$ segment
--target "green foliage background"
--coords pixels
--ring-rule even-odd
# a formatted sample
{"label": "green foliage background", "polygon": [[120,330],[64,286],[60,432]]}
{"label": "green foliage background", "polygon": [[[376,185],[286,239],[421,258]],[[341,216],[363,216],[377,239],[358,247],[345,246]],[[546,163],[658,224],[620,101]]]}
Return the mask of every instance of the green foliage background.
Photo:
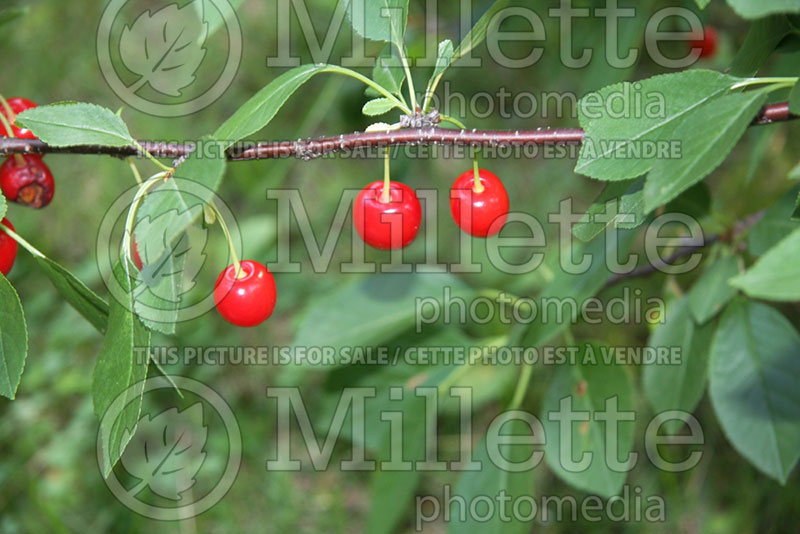
{"label": "green foliage background", "polygon": [[[158,523],[131,513],[114,499],[101,479],[95,454],[97,421],[91,409],[91,374],[102,341],[97,332],[57,295],[30,256],[23,253],[9,278],[23,302],[29,327],[29,356],[16,401],[0,401],[0,532],[192,532],[365,532],[371,490],[366,474],[336,472],[267,473],[264,465],[273,445],[274,404],[265,397],[265,387],[277,383],[277,370],[267,367],[177,366],[167,371],[196,378],[216,388],[232,406],[244,434],[244,460],[236,484],[220,504],[187,524]],[[798,477],[795,472],[783,488],[757,471],[731,448],[721,431],[705,395],[697,411],[706,435],[703,462],[692,471],[678,475],[660,472],[643,462],[628,476],[628,482],[667,499],[667,522],[663,524],[553,523],[536,525],[539,532],[791,532],[800,520]],[[123,105],[103,81],[95,54],[95,29],[105,2],[31,1],[29,14],[2,28],[0,48],[0,90],[6,97],[24,95],[42,104],[72,99],[116,109]],[[19,232],[97,290],[103,290],[94,257],[96,231],[107,206],[133,183],[125,162],[103,157],[53,156],[46,158],[57,179],[56,199],[47,210],[36,212],[11,205],[8,212]],[[265,262],[274,258],[275,205],[264,200],[267,188],[301,188],[316,231],[325,232],[344,188],[357,188],[382,176],[380,161],[328,159],[319,161],[263,161],[230,165],[220,195],[233,207],[247,239],[246,255]],[[800,140],[783,125],[753,129],[708,182],[713,191],[711,225],[722,226],[773,203],[792,186],[785,178],[797,163]],[[245,44],[242,64],[234,84],[217,103],[200,113],[179,119],[160,119],[125,108],[123,116],[136,137],[188,141],[214,129],[279,72],[265,68],[265,58],[277,55],[274,2],[246,0],[239,9]],[[301,275],[277,275],[280,297],[276,315],[261,328],[236,330],[211,314],[180,326],[174,339],[155,334],[153,345],[289,345],[306,315],[347,277],[336,272],[314,274],[306,267]],[[614,82],[660,74],[664,70],[646,60],[624,72],[606,67],[598,48],[595,61],[585,69],[571,70],[559,65],[556,28],[549,27],[547,53],[535,68],[524,70],[505,70],[489,62],[482,71],[454,68],[446,75],[452,89],[470,95],[484,90],[494,95],[500,84],[513,91],[576,91],[578,96]],[[283,139],[363,130],[370,122],[359,113],[365,100],[362,85],[328,76],[314,79],[296,95],[258,139]],[[515,209],[532,213],[541,220],[565,198],[573,197],[578,206],[587,207],[602,185],[573,173],[574,160],[496,160],[485,164],[505,180]],[[443,199],[457,169],[469,169],[469,162],[399,159],[392,175],[414,187],[437,187]],[[725,70],[748,28],[723,2],[714,2],[701,16],[722,30],[721,53],[703,67]],[[464,280],[475,289],[505,289],[518,294],[532,294],[546,285],[542,273],[513,278],[491,271]],[[576,334],[618,345],[645,345],[650,334],[648,327],[577,326]],[[577,125],[577,119],[552,117],[517,119],[458,117],[473,128],[506,129]],[[412,0],[407,40],[412,57],[424,53],[424,2]],[[536,494],[580,494],[544,468],[536,469]],[[762,74],[772,76],[797,76],[798,52],[774,56]],[[530,406],[539,406],[555,369],[537,367],[528,395]],[[456,484],[455,473],[425,473],[418,493],[438,493],[443,483]],[[456,2],[439,2],[439,19],[449,35],[457,34],[458,7]],[[315,25],[324,29],[333,9],[333,0],[307,0]],[[587,21],[577,37],[590,47],[602,41],[604,31],[598,21]],[[322,404],[324,375],[307,376],[304,388]],[[661,295],[664,279],[659,276],[634,283],[648,294]],[[295,20],[293,52],[310,61]],[[208,249],[220,252],[209,261],[225,263],[225,246],[220,234]],[[458,335],[477,340],[498,333],[477,330],[473,324]],[[442,221],[440,244],[457,240],[456,229]],[[349,37],[346,24],[337,42],[334,58],[346,53]],[[796,303],[778,307],[797,325],[800,314]],[[635,3],[644,14],[668,4],[650,0]],[[643,457],[643,425],[637,425],[633,448]],[[218,34],[209,41],[208,54],[218,54],[223,45]],[[635,400],[640,416],[651,412],[640,395]],[[625,25],[636,43],[641,25]],[[415,343],[414,337],[399,331],[399,343]],[[483,409],[488,416],[503,404],[494,401]],[[476,17],[490,2],[473,1]],[[424,251],[418,242],[410,252],[421,260]],[[399,503],[411,517],[413,502]],[[378,55],[383,45],[373,44],[369,51]],[[439,523],[430,532],[446,531]],[[214,279],[197,281],[210,286]]]}

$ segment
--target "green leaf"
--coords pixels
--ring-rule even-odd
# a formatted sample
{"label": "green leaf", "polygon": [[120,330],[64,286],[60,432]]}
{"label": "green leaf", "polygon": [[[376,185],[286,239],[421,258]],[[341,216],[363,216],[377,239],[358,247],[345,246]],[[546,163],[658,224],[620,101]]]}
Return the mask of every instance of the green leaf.
{"label": "green leaf", "polygon": [[693,218],[699,220],[708,215],[711,209],[711,193],[707,185],[703,182],[699,182],[681,194],[667,205],[665,209],[666,213],[679,213],[688,215]]}
{"label": "green leaf", "polygon": [[454,59],[454,47],[451,40],[447,39],[439,43],[437,59],[434,70],[431,76],[431,80],[433,80],[443,73],[452,63]]}
{"label": "green leaf", "polygon": [[679,159],[659,159],[654,162],[644,188],[645,209],[648,213],[671,200],[687,189],[707,176],[721,164],[745,132],[748,126],[766,101],[768,94],[764,91],[756,91],[748,93],[734,94],[727,95],[707,103],[685,118],[674,131],[673,138],[680,141],[682,151]]}
{"label": "green leaf", "polygon": [[50,280],[54,286],[65,300],[101,333],[106,331],[109,312],[109,304],[66,269],[62,266],[46,257],[35,256],[36,262]]}
{"label": "green leaf", "polygon": [[110,110],[93,104],[81,103],[66,103],[41,106],[27,110],[17,116],[17,122],[32,131],[40,139],[49,145],[63,147],[85,145],[130,146],[135,142],[122,118]]}
{"label": "green leaf", "polygon": [[367,39],[375,41],[391,42],[400,46],[404,38],[408,11],[408,0],[352,0],[347,11],[347,17],[351,25],[356,32]]}
{"label": "green leaf", "polygon": [[279,76],[263,88],[243,105],[215,131],[212,138],[223,143],[223,149],[227,149],[238,141],[261,130],[268,125],[290,97],[309,80],[317,74],[327,71],[330,67],[324,64],[303,65],[290,70]]}
{"label": "green leaf", "polygon": [[452,61],[455,61],[465,56],[484,41],[488,32],[491,23],[496,15],[509,4],[509,0],[496,0],[491,6],[480,18],[467,34],[454,52]]}
{"label": "green leaf", "polygon": [[23,373],[28,347],[27,327],[21,303],[18,295],[13,287],[5,277],[0,272],[0,395],[14,399]]}
{"label": "green leaf", "polygon": [[700,9],[705,9],[708,5],[710,2],[710,0],[695,0],[696,3]]}
{"label": "green leaf", "polygon": [[[100,418],[101,452],[100,460],[103,476],[108,476],[135,432],[141,410],[143,390],[149,361],[150,333],[132,312],[134,308],[130,274],[126,262],[118,262],[113,269],[113,274],[128,293],[127,302],[121,303],[115,300],[111,301],[107,334],[94,370],[92,389],[95,413]],[[112,404],[115,411],[107,413]]]}
{"label": "green leaf", "polygon": [[791,92],[789,101],[790,107],[790,112],[794,114],[800,114],[800,82],[794,86]]}
{"label": "green leaf", "polygon": [[[623,367],[614,363],[614,359],[606,360],[608,347],[587,344],[576,358],[576,364],[561,365],[551,380],[543,403],[541,419],[547,439],[545,447],[545,459],[553,472],[567,483],[579,489],[606,497],[618,495],[625,481],[627,473],[624,468],[612,469],[608,460],[619,462],[625,460],[632,447],[634,423],[616,418],[617,430],[610,440],[606,439],[606,422],[596,418],[598,412],[607,412],[608,417],[614,417],[614,402],[617,412],[634,412],[632,387],[628,375]],[[568,432],[572,443],[562,443],[562,432]],[[590,462],[580,466],[571,466],[566,462],[579,462],[590,458]],[[558,420],[558,416],[569,417],[571,413],[572,420]],[[562,425],[570,425],[569,429],[562,429]],[[592,455],[584,457],[584,452]],[[581,413],[585,415],[576,420]]]}
{"label": "green leaf", "polygon": [[[148,231],[136,237],[149,245],[147,255],[152,258],[160,258],[167,250],[171,250],[191,225],[201,217],[205,206],[215,199],[215,192],[221,181],[225,170],[226,162],[222,152],[201,154],[195,151],[178,168],[175,174],[176,179],[168,180],[149,193],[140,206],[136,214],[138,228],[147,218],[152,222],[146,226]],[[214,143],[208,138],[203,138],[202,143]]]}
{"label": "green leaf", "polygon": [[792,29],[786,17],[782,15],[776,15],[753,21],[744,42],[735,57],[730,70],[731,74],[737,76],[754,76],[766,62],[769,57],[785,37],[791,33]]}
{"label": "green leaf", "polygon": [[[684,297],[667,307],[665,322],[657,326],[649,341],[648,346],[657,350],[665,350],[679,349],[679,363],[656,361],[643,365],[643,389],[648,402],[656,413],[676,410],[689,413],[694,411],[705,391],[709,354],[714,330],[712,322],[700,327],[693,321],[688,298]],[[677,420],[671,420],[664,423],[664,430],[673,435],[680,429],[681,423]]]}
{"label": "green leaf", "polygon": [[[554,299],[561,301],[577,302],[579,305],[600,292],[611,277],[606,258],[615,256],[624,257],[631,245],[636,232],[632,230],[618,230],[616,239],[611,239],[607,246],[606,242],[611,237],[607,234],[596,238],[591,242],[575,247],[575,261],[580,262],[583,255],[589,256],[593,260],[585,273],[573,274],[563,271],[558,272],[536,299],[538,309],[543,311],[544,302]],[[561,320],[542,321],[540,312],[538,320],[531,323],[523,338],[523,345],[533,347],[546,343],[578,320],[581,311],[576,307],[568,306],[564,308],[572,315]]]}
{"label": "green leaf", "polygon": [[768,1],[758,0],[728,0],[728,4],[732,7],[735,12],[744,18],[751,19],[758,19],[776,13],[800,13],[800,0],[772,0]]}
{"label": "green leaf", "polygon": [[793,168],[790,172],[789,175],[789,179],[792,180],[800,180],[800,164],[799,164]]}
{"label": "green leaf", "polygon": [[[417,461],[423,461],[425,456],[425,410],[423,398],[415,397],[413,392],[406,391],[402,407],[392,406],[392,410],[402,412],[404,429],[401,442],[400,437],[394,433],[385,432],[381,440],[380,451],[376,456],[377,468],[370,477],[370,493],[371,503],[366,522],[366,531],[375,534],[392,534],[413,502],[413,498],[422,473],[414,466]],[[390,447],[393,443],[402,449],[402,461],[413,462],[414,467],[406,470],[381,470],[381,462],[388,462],[391,458],[392,451]],[[383,427],[388,428],[389,423],[382,422]]]}
{"label": "green leaf", "polygon": [[379,116],[387,113],[396,107],[396,105],[393,101],[386,98],[379,98],[366,102],[362,109],[362,113],[367,116]]}
{"label": "green leaf", "polygon": [[759,258],[755,265],[739,276],[731,280],[731,284],[745,292],[749,297],[778,301],[800,301],[800,227]]}
{"label": "green leaf", "polygon": [[[389,43],[378,58],[375,66],[373,70],[373,80],[394,95],[401,95],[403,85],[406,79],[406,72],[402,65],[399,55],[393,47]],[[371,96],[379,96],[378,92],[369,86],[366,93]]]}
{"label": "green leaf", "polygon": [[800,226],[791,219],[797,196],[800,191],[800,187],[795,187],[783,196],[767,210],[763,217],[750,230],[748,234],[748,250],[753,256],[758,257],[771,249],[792,232]]}
{"label": "green leaf", "polygon": [[294,345],[299,347],[332,346],[337,352],[344,346],[371,346],[387,341],[412,329],[417,318],[418,299],[428,299],[421,302],[431,302],[431,307],[425,307],[424,313],[431,313],[432,303],[443,301],[446,287],[455,295],[471,294],[470,290],[457,278],[448,274],[438,273],[411,274],[401,273],[386,273],[362,277],[316,300],[300,324]]}
{"label": "green leaf", "polygon": [[[656,76],[634,84],[626,82],[609,86],[582,98],[579,104],[579,116],[581,125],[586,132],[586,137],[574,171],[597,179],[617,181],[639,177],[649,171],[657,160],[653,157],[631,157],[631,153],[642,152],[644,147],[660,141],[675,141],[674,131],[681,122],[705,103],[725,93],[741,79],[706,70],[691,70],[683,72]],[[620,104],[628,110],[633,110],[637,98],[645,107],[641,117],[632,112],[618,109]]]}
{"label": "green leaf", "polygon": [[735,301],[724,313],[713,343],[710,370],[710,395],[713,406],[723,430],[733,447],[762,472],[784,484],[800,456],[800,387],[800,334],[785,317],[771,307],[755,302]]}
{"label": "green leaf", "polygon": [[0,194],[0,220],[2,220],[5,216],[7,212],[7,203],[4,195]]}
{"label": "green leaf", "polygon": [[[604,232],[611,225],[617,228],[628,229],[636,228],[644,222],[645,216],[643,211],[644,201],[643,191],[644,179],[608,183],[578,223],[573,227],[572,232],[581,241],[587,242]],[[599,218],[606,222],[601,222]]]}
{"label": "green leaf", "polygon": [[689,306],[694,318],[699,324],[703,324],[719,313],[736,296],[736,289],[729,284],[729,280],[739,274],[739,267],[742,260],[737,256],[724,256],[711,265],[694,285],[688,294]]}
{"label": "green leaf", "polygon": [[[513,514],[512,503],[523,497],[531,497],[534,483],[532,468],[515,472],[493,461],[490,455],[490,446],[485,435],[472,455],[475,462],[481,462],[482,467],[476,471],[466,471],[462,473],[454,490],[451,503],[443,503],[451,506],[448,534],[481,534],[489,532],[496,534],[523,534],[531,531],[532,525],[519,520],[519,514]],[[503,445],[491,444],[491,450],[499,449],[502,459],[511,464],[523,464],[534,454],[533,446],[526,444]],[[526,422],[513,418],[506,421],[500,430],[503,436],[531,436],[531,429]],[[484,521],[485,509],[480,510],[480,515],[470,513],[461,506],[461,501],[468,503],[478,503],[487,497],[494,504],[492,513]]]}

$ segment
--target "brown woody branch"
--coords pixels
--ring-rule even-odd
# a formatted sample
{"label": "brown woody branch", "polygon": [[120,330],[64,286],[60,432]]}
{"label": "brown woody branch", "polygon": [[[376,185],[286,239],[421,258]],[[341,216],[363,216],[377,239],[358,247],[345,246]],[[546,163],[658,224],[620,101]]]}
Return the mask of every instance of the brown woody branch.
{"label": "brown woody branch", "polygon": [[[505,131],[456,130],[435,127],[437,128],[405,129],[387,132],[354,133],[306,140],[265,142],[251,145],[238,145],[228,150],[226,154],[229,160],[238,161],[293,157],[311,159],[335,152],[390,146],[439,144],[444,145],[476,147],[537,145],[580,145],[585,133],[580,129],[548,129]],[[52,147],[40,141],[11,138],[0,138],[0,155],[23,154],[83,154],[125,157],[141,155],[135,147],[83,146],[65,147]],[[188,156],[195,148],[194,144],[180,144],[160,142],[141,142],[142,147],[154,157],[178,159]],[[790,113],[788,101],[765,106],[751,124],[760,125],[796,119],[799,117]]]}

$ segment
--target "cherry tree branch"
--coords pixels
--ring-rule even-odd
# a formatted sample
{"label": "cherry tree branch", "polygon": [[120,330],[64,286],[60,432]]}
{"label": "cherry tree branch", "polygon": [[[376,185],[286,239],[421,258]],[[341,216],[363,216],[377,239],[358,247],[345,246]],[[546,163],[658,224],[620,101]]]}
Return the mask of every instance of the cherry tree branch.
{"label": "cherry tree branch", "polygon": [[[435,127],[406,129],[384,132],[360,132],[329,137],[291,141],[280,141],[256,143],[241,143],[228,150],[226,156],[230,161],[239,161],[294,157],[309,160],[332,153],[390,146],[427,145],[437,144],[456,146],[482,147],[540,145],[580,145],[585,133],[580,129],[548,129],[505,131],[460,130]],[[0,138],[0,155],[23,154],[73,154],[108,155],[122,158],[141,155],[135,147],[116,147],[93,145],[88,146],[54,147],[40,141],[11,138]],[[141,146],[152,156],[177,160],[187,156],[196,148],[194,143],[185,144],[141,141]],[[790,113],[788,101],[764,107],[751,124],[755,126],[793,120],[799,117]]]}

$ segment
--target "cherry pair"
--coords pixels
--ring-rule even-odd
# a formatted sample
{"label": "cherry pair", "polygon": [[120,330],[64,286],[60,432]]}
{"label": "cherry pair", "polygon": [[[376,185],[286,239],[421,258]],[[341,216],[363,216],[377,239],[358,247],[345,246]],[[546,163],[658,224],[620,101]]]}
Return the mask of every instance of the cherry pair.
{"label": "cherry pair", "polygon": [[[420,203],[414,191],[406,185],[398,182],[390,182],[390,192],[386,194],[384,181],[376,181],[366,186],[356,198],[353,210],[353,220],[356,231],[367,244],[378,249],[387,250],[403,248],[409,245],[417,235],[421,223],[422,213]],[[477,237],[488,237],[499,233],[506,219],[509,208],[509,199],[504,186],[496,175],[484,169],[479,169],[477,173],[473,170],[467,171],[458,178],[451,187],[450,200],[451,213],[456,223],[464,232]]]}
{"label": "cherry pair", "polygon": [[[7,158],[0,168],[0,189],[5,197],[10,201],[38,209],[47,206],[53,198],[55,186],[53,176],[50,170],[39,155],[18,155]],[[8,110],[5,105],[0,105],[0,112],[10,126],[10,132],[14,137],[24,139],[36,139],[35,135],[29,130],[15,125],[16,115],[28,109],[36,107],[35,103],[24,98],[17,97],[7,100]]]}

